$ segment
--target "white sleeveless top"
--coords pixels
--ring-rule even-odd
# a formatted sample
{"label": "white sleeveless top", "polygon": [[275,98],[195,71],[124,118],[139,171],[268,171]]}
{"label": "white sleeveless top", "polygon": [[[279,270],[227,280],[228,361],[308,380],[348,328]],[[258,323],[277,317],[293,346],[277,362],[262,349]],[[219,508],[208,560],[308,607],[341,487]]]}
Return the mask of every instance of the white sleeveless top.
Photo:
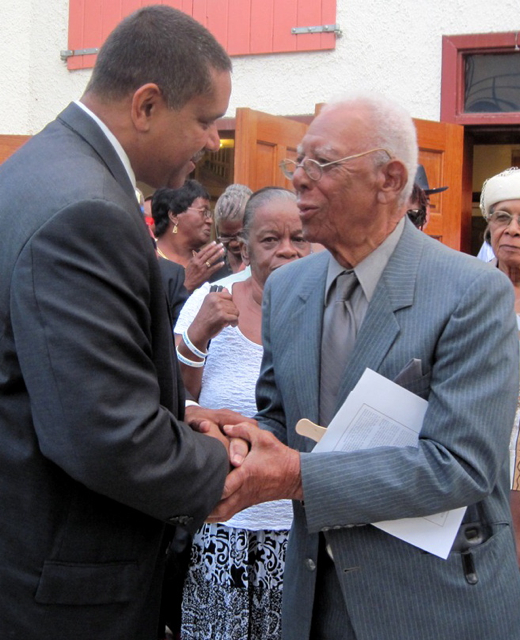
{"label": "white sleeveless top", "polygon": [[[247,417],[253,417],[256,413],[255,387],[259,375],[263,351],[263,347],[247,339],[237,327],[225,327],[219,335],[212,339],[208,350],[209,354],[203,371],[201,391],[198,402],[202,406],[213,409],[227,408],[238,412]],[[227,526],[252,530],[281,530],[290,529],[293,515],[291,500],[279,500],[252,506],[237,514],[225,523]],[[199,289],[195,290],[185,304],[173,331],[180,335],[188,328],[198,312],[211,285],[205,282]],[[232,283],[226,278],[227,288],[232,292]]]}

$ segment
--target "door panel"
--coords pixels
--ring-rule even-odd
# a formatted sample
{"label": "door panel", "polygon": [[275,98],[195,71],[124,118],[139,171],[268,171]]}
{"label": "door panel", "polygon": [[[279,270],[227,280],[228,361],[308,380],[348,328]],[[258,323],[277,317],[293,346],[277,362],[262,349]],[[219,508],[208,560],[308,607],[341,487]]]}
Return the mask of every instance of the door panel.
{"label": "door panel", "polygon": [[278,164],[286,157],[292,158],[296,157],[296,149],[307,129],[308,125],[279,116],[275,116],[246,108],[238,108],[236,114],[235,151],[235,159],[234,182],[249,186],[253,191],[266,186],[279,186],[292,189],[292,184],[283,175]]}
{"label": "door panel", "polygon": [[462,180],[463,170],[463,144],[464,132],[463,127],[452,124],[415,119],[419,149],[419,161],[425,168],[428,179],[429,187],[434,188],[444,186],[449,187],[445,192],[430,195],[431,207],[431,217],[425,232],[429,235],[438,239],[445,244],[457,250],[466,249],[468,245],[467,226],[463,222],[468,213],[463,210]]}

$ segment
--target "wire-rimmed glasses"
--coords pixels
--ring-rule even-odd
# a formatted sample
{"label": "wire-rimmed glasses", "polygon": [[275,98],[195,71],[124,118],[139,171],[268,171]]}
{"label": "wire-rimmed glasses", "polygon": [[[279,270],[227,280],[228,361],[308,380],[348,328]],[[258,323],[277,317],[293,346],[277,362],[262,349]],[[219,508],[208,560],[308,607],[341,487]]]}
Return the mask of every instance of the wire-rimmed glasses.
{"label": "wire-rimmed glasses", "polygon": [[489,219],[489,222],[494,223],[496,226],[505,227],[509,226],[514,218],[516,217],[517,224],[520,228],[520,214],[515,216],[506,211],[501,210],[497,210],[492,213]]}
{"label": "wire-rimmed glasses", "polygon": [[279,165],[285,177],[292,181],[294,174],[298,168],[302,168],[310,179],[314,181],[318,181],[322,178],[324,169],[328,167],[370,154],[378,151],[382,151],[386,153],[391,160],[392,156],[389,151],[384,148],[375,148],[367,151],[363,152],[325,163],[320,163],[316,160],[306,157],[300,162],[289,159],[284,159]]}

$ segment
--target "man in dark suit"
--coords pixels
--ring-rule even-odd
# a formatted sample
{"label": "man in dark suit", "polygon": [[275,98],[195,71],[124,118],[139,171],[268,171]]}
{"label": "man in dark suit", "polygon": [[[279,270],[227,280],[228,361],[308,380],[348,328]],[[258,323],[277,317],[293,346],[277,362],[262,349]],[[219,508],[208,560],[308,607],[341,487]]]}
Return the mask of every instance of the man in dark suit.
{"label": "man in dark suit", "polygon": [[[328,250],[272,273],[264,292],[263,332],[264,358],[257,390],[258,421],[276,435],[238,425],[225,430],[249,439],[253,446],[242,467],[228,476],[226,498],[211,517],[217,520],[249,504],[277,498],[294,498],[295,519],[289,540],[284,580],[283,637],[288,640],[457,640],[472,638],[502,640],[520,637],[520,576],[516,562],[508,499],[508,445],[518,394],[518,341],[511,285],[498,270],[448,248],[418,231],[404,215],[417,164],[417,147],[412,119],[399,107],[381,98],[359,97],[325,107],[311,125],[300,146],[297,162],[285,162],[286,173],[293,176],[306,239],[324,244]],[[368,367],[429,401],[417,447],[381,447],[345,452],[312,452],[314,442],[296,433],[295,424],[303,417],[326,426]],[[444,560],[373,527],[368,523],[434,514],[465,506],[469,507],[448,559]],[[337,308],[350,311],[336,350],[326,357]],[[346,302],[335,296],[340,278],[354,279],[354,288]],[[339,354],[348,334],[354,341],[349,353]]]}
{"label": "man in dark suit", "polygon": [[[228,465],[227,441],[214,423],[207,423],[211,437],[193,432],[184,421],[184,395],[173,351],[172,334],[158,261],[135,196],[135,179],[157,186],[179,187],[204,149],[217,150],[219,142],[215,121],[226,112],[230,91],[230,61],[224,50],[202,26],[183,13],[162,5],[142,9],[122,22],[106,40],[82,101],[71,105],[0,168],[0,214],[2,218],[0,332],[0,638],[22,640],[151,640],[156,637],[162,577],[168,541],[164,534],[167,523],[196,530],[221,495]],[[209,414],[194,409],[190,421],[199,422]],[[213,415],[217,422],[232,417]]]}

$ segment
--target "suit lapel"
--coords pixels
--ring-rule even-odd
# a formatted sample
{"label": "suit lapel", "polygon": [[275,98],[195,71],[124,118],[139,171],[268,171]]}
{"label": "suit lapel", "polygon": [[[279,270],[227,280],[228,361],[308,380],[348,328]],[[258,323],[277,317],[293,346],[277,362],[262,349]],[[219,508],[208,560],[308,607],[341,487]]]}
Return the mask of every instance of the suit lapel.
{"label": "suit lapel", "polygon": [[356,340],[355,346],[344,375],[344,379],[339,391],[337,409],[341,406],[367,367],[377,372],[400,331],[400,326],[396,312],[413,304],[416,287],[417,273],[424,242],[423,234],[417,231],[407,219],[406,224],[401,237],[380,279],[368,308],[366,315]]}
{"label": "suit lapel", "polygon": [[298,405],[301,409],[301,415],[317,423],[319,412],[319,383],[321,340],[324,300],[324,293],[329,254],[326,250],[308,259],[307,269],[302,273],[303,285],[295,302],[295,308],[292,320],[288,325],[288,329],[291,333],[291,342],[299,346],[295,351],[295,370],[302,374],[294,377],[297,383],[295,390]]}

